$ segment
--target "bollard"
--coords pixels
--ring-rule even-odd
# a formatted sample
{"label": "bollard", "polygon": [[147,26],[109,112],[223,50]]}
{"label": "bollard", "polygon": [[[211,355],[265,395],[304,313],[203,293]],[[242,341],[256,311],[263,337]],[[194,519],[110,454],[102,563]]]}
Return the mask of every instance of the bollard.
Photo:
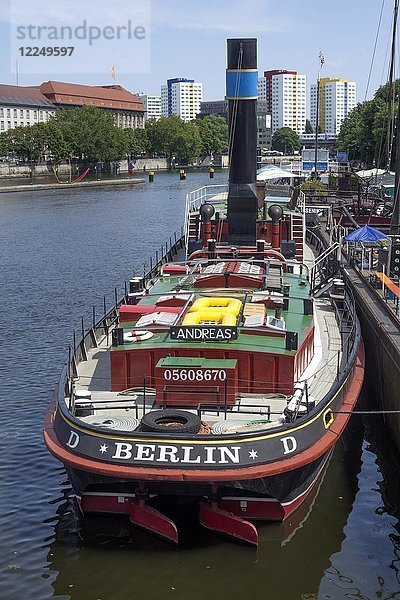
{"label": "bollard", "polygon": [[210,179],[213,179],[214,178],[214,174],[215,172],[214,168],[210,168],[209,171],[209,175]]}
{"label": "bollard", "polygon": [[149,177],[148,175],[149,182],[153,182],[154,180],[154,171],[149,171]]}
{"label": "bollard", "polygon": [[179,173],[180,177],[180,180],[186,180],[186,173],[184,169],[180,169]]}

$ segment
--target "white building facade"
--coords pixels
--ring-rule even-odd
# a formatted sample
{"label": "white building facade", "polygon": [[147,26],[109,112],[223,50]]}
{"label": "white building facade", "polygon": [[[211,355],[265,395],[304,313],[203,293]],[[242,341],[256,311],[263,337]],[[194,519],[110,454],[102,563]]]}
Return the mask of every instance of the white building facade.
{"label": "white building facade", "polygon": [[306,76],[293,71],[280,70],[264,71],[264,76],[259,79],[258,85],[259,99],[267,102],[267,109],[271,114],[271,119],[272,133],[283,127],[289,127],[300,135],[304,132],[306,120],[306,105],[307,101],[306,92]]}
{"label": "white building facade", "polygon": [[48,121],[51,116],[54,116],[56,108],[36,87],[23,87],[7,85],[0,85],[0,133],[13,129],[20,126],[29,126],[39,123]]}
{"label": "white building facade", "polygon": [[[342,122],[356,106],[356,82],[350,81],[340,78],[328,78],[320,78],[319,117],[319,126],[321,133],[336,136],[339,134]],[[315,131],[316,119],[317,95],[317,84],[312,84],[310,91],[310,122]]]}
{"label": "white building facade", "polygon": [[201,83],[181,78],[167,80],[167,84],[161,87],[161,112],[163,116],[177,115],[184,121],[190,121],[196,118],[197,114],[200,113],[203,92]]}
{"label": "white building facade", "polygon": [[262,101],[266,101],[266,78],[265,76],[258,78],[258,99]]}
{"label": "white building facade", "polygon": [[159,120],[162,114],[161,111],[161,96],[145,94],[137,94],[142,101],[146,111],[145,116],[145,120],[152,119]]}

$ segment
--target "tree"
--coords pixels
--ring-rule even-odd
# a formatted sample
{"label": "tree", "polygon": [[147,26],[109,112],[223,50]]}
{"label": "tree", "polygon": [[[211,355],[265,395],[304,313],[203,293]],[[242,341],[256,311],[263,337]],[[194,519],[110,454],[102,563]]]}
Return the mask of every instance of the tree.
{"label": "tree", "polygon": [[198,127],[193,123],[184,123],[182,128],[174,139],[174,151],[178,163],[183,164],[190,164],[194,162],[200,154],[201,146],[201,139]]}
{"label": "tree", "polygon": [[199,130],[201,141],[201,152],[205,155],[211,155],[214,153],[222,153],[226,151],[228,147],[228,126],[226,121],[223,117],[214,115],[209,115],[201,119],[195,120],[195,122]]}
{"label": "tree", "polygon": [[135,156],[139,156],[147,151],[148,147],[148,141],[147,132],[141,128],[135,129],[123,129],[123,136],[125,139],[125,144],[126,154]]}
{"label": "tree", "polygon": [[5,133],[6,139],[4,146],[7,150],[7,154],[12,154],[21,161],[29,162],[30,168],[30,177],[33,178],[36,165],[44,156],[46,149],[46,143],[47,139],[46,132],[46,123],[39,123],[31,126],[22,126],[9,130]]}
{"label": "tree", "polygon": [[310,134],[314,133],[314,132],[313,128],[309,119],[306,119],[306,122],[304,132],[306,134]]}
{"label": "tree", "polygon": [[71,154],[71,148],[65,139],[62,131],[57,122],[53,119],[47,123],[45,128],[46,144],[46,151],[47,157],[55,162],[58,162],[69,158]]}
{"label": "tree", "polygon": [[0,156],[3,157],[7,157],[10,153],[11,152],[10,145],[10,141],[9,137],[8,132],[4,132],[0,134]]}
{"label": "tree", "polygon": [[151,120],[146,123],[146,132],[149,143],[148,147],[151,154],[164,155],[171,159],[175,154],[174,141],[183,127],[184,123],[178,116],[170,116],[168,117],[162,117],[157,121]]}
{"label": "tree", "polygon": [[276,150],[281,151],[285,153],[292,153],[300,148],[300,139],[297,133],[289,127],[284,127],[275,131],[272,140],[272,148]]}
{"label": "tree", "polygon": [[71,156],[87,160],[91,162],[104,161],[108,162],[118,160],[126,154],[126,139],[122,130],[117,127],[112,115],[99,108],[91,106],[85,106],[80,108],[68,109],[62,109],[58,111],[54,119],[68,147]]}
{"label": "tree", "polygon": [[177,116],[162,117],[157,121],[153,120],[147,121],[145,130],[147,141],[147,148],[150,154],[155,155],[163,155],[171,159],[175,158],[176,162],[183,164],[187,164],[193,162],[200,153],[201,147],[201,140],[198,126],[193,123],[186,123]]}
{"label": "tree", "polygon": [[[338,150],[348,150],[350,158],[360,160],[368,166],[386,167],[388,160],[386,142],[388,123],[388,83],[377,90],[372,100],[366,101],[357,105],[342,123],[337,143]],[[400,80],[396,80],[394,89],[396,95],[392,114],[396,114],[400,88]],[[391,158],[391,166],[394,166],[396,149],[393,143]]]}

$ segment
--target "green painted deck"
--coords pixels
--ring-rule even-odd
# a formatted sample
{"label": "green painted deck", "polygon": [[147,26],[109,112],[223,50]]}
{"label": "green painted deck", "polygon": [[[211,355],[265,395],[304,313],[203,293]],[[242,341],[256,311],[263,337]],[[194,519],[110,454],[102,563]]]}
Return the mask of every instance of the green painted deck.
{"label": "green painted deck", "polygon": [[[187,341],[177,340],[172,340],[168,332],[155,332],[151,339],[135,343],[134,348],[143,348],[168,347],[176,349],[181,348],[189,348],[198,349],[206,344],[208,348],[257,352],[268,352],[276,354],[290,355],[296,353],[285,349],[285,335],[277,336],[268,335],[268,331],[265,327],[263,334],[241,332],[244,327],[238,326],[238,339],[227,342],[213,341],[191,343]],[[309,287],[306,274],[301,275],[288,273],[283,273],[283,284],[290,284],[289,299],[289,311],[282,311],[282,316],[285,320],[287,331],[298,333],[298,342],[300,347],[308,331],[313,325],[313,316],[303,314],[303,300],[309,298]],[[173,288],[178,288],[185,276],[164,277],[159,279],[151,289],[151,293],[142,298],[138,304],[154,305],[160,296],[173,293]],[[196,297],[208,296],[212,291],[215,296],[215,290],[211,289],[197,290],[185,289],[181,293],[195,293]],[[126,332],[135,327],[136,322],[125,322],[121,325]],[[134,346],[128,343],[112,349],[115,351],[124,351]],[[274,309],[267,309],[267,314],[274,317]],[[224,288],[223,295],[229,295],[229,288]],[[259,290],[254,289],[248,289],[248,295]],[[236,289],[230,290],[234,296],[238,297]],[[243,301],[246,295],[242,293],[241,298]]]}

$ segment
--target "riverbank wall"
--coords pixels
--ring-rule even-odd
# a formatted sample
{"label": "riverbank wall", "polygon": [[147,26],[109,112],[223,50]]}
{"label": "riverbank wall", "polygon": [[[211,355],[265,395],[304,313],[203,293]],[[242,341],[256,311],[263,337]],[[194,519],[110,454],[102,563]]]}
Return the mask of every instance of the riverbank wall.
{"label": "riverbank wall", "polygon": [[[128,173],[131,167],[137,175],[140,172],[170,170],[173,166],[168,158],[136,158],[128,161],[127,159],[117,161],[117,173]],[[78,168],[75,164],[71,166],[66,163],[59,163],[56,167],[51,163],[43,163],[35,166],[34,173],[35,177],[49,177],[55,180],[58,178],[65,179],[69,178],[71,173],[73,179],[79,176]],[[13,179],[30,178],[31,174],[31,168],[29,164],[18,164],[11,162],[0,162],[0,179]],[[195,166],[201,168],[217,167],[218,168],[227,168],[229,165],[228,156],[224,155],[216,155],[213,160],[208,157],[200,161]],[[111,170],[114,168],[111,162]]]}
{"label": "riverbank wall", "polygon": [[[400,321],[368,281],[360,274],[356,268],[345,267],[342,272],[355,297],[357,308],[357,313],[361,323],[363,337],[366,350],[366,374],[379,405],[386,411],[400,411]],[[400,450],[400,414],[388,414],[383,417],[398,449]]]}

